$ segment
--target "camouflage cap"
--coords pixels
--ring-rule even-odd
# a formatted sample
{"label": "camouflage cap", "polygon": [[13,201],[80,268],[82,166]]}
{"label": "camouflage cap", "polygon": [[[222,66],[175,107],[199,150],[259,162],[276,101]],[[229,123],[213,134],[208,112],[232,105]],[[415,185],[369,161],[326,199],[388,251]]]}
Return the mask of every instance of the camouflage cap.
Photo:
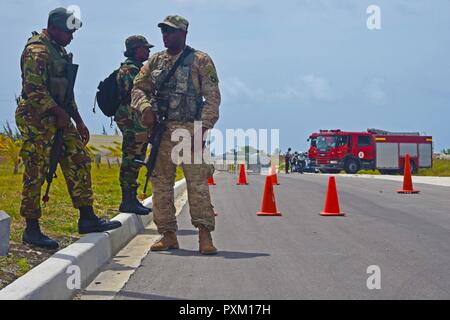
{"label": "camouflage cap", "polygon": [[153,45],[149,43],[145,37],[140,35],[135,35],[128,37],[125,42],[126,50],[129,51],[130,51],[139,47],[145,47],[150,48],[154,47]]}
{"label": "camouflage cap", "polygon": [[163,22],[159,23],[158,26],[160,28],[165,25],[173,28],[181,30],[186,31],[188,30],[189,22],[184,18],[180,16],[176,15],[170,15],[165,18]]}
{"label": "camouflage cap", "polygon": [[52,25],[65,32],[73,32],[81,28],[82,24],[81,20],[76,17],[72,11],[68,11],[66,8],[60,7],[50,11],[48,19],[48,25]]}

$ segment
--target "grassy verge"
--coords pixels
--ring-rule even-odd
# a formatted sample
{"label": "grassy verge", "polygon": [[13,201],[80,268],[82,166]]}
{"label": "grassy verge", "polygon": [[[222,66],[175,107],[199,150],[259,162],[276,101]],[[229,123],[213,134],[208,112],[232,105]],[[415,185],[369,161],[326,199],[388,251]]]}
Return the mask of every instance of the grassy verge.
{"label": "grassy verge", "polygon": [[[426,169],[421,169],[416,173],[413,175],[420,176],[433,176],[450,177],[450,160],[434,159],[433,158],[432,168]],[[360,170],[357,174],[363,174],[378,175],[381,173],[377,170]]]}
{"label": "grassy verge", "polygon": [[[380,172],[377,170],[361,170],[357,172],[359,173],[358,174],[376,175],[380,175]],[[340,171],[344,173],[346,172],[344,171]]]}
{"label": "grassy verge", "polygon": [[[0,257],[0,289],[12,280],[22,275],[33,267],[49,257],[53,253],[28,247],[21,244],[21,238],[23,230],[23,220],[19,214],[22,183],[22,167],[18,175],[12,174],[13,169],[10,164],[0,159],[0,210],[4,211],[11,216],[11,248],[9,257]],[[53,181],[50,193],[50,202],[42,209],[43,215],[41,220],[42,231],[60,241],[61,247],[65,247],[80,238],[77,232],[77,223],[79,215],[78,210],[73,208],[62,173],[58,168],[58,178]],[[118,179],[119,175],[119,166],[114,163],[110,168],[104,163],[98,168],[93,164],[91,173],[95,201],[94,205],[96,213],[102,217],[111,218],[118,214],[118,208],[121,198],[121,193]],[[138,181],[143,186],[145,179],[145,168],[140,173]],[[182,168],[178,168],[176,179],[180,180],[183,176]],[[151,185],[149,185],[148,194],[151,194]]]}
{"label": "grassy verge", "polygon": [[420,169],[417,175],[422,176],[435,176],[450,177],[450,160],[437,159],[433,159],[433,163],[432,168],[428,169]]}

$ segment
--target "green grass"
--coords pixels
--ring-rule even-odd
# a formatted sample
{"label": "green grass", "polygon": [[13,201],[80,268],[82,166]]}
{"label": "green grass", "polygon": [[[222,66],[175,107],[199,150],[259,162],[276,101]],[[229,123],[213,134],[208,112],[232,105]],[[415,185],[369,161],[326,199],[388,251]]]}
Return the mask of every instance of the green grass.
{"label": "green grass", "polygon": [[[28,272],[31,268],[27,259],[22,257],[10,254],[9,256],[5,257],[0,257],[0,274],[4,278],[0,278],[0,289],[7,285],[7,284],[11,282],[16,278],[21,276]],[[4,274],[3,270],[7,270],[9,272]]]}
{"label": "green grass", "polygon": [[422,176],[437,176],[450,177],[450,160],[434,159],[433,158],[433,163],[432,168],[428,169],[421,169],[417,175]]}
{"label": "green grass", "polygon": [[116,142],[121,143],[122,143],[122,136],[108,135],[109,136],[101,135],[91,135],[89,144],[94,146],[95,147],[100,148],[101,145],[114,147]]}
{"label": "green grass", "polygon": [[[376,175],[380,175],[380,172],[379,171],[375,169],[376,170],[362,170],[358,171],[358,174]],[[345,171],[341,171],[344,172],[345,174]]]}
{"label": "green grass", "polygon": [[24,274],[30,270],[30,267],[28,263],[28,260],[24,258],[22,258],[17,261],[18,268],[19,267],[20,274]]}
{"label": "green grass", "polygon": [[[426,169],[420,169],[418,170],[420,171],[413,175],[420,176],[435,176],[450,177],[450,160],[434,159],[432,161],[432,168]],[[360,170],[357,174],[363,174],[378,175],[381,173],[377,170]]]}
{"label": "green grass", "polygon": [[[50,192],[50,200],[46,207],[42,208],[43,215],[41,221],[42,228],[48,235],[56,237],[78,237],[77,228],[77,223],[79,214],[78,210],[73,208],[65,183],[62,173],[58,166],[58,178],[53,181]],[[118,209],[121,199],[121,194],[119,182],[119,166],[114,162],[110,169],[106,164],[102,164],[98,169],[93,163],[91,172],[94,195],[94,206],[96,213],[100,216],[110,218],[118,214]],[[15,242],[20,242],[23,229],[23,220],[19,214],[22,185],[21,185],[23,168],[20,168],[19,175],[12,175],[13,169],[9,163],[2,161],[0,164],[0,210],[4,211],[11,216],[11,240]],[[138,181],[141,186],[144,186],[146,169],[144,167],[140,172]],[[177,181],[183,177],[182,168],[177,168]],[[151,183],[147,192],[149,197],[151,194]]]}

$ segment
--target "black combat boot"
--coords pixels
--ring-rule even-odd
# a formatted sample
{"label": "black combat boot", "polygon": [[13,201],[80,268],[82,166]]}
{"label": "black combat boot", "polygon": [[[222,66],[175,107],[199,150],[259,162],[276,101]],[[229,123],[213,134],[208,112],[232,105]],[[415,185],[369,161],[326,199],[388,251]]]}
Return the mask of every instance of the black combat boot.
{"label": "black combat boot", "polygon": [[101,219],[96,216],[93,210],[92,206],[79,207],[80,213],[80,218],[78,222],[78,230],[80,234],[84,234],[98,232],[103,232],[121,227],[122,226],[121,222],[117,221],[109,221],[105,219]]}
{"label": "black combat boot", "polygon": [[152,212],[152,209],[147,207],[142,204],[143,203],[139,201],[137,197],[137,188],[134,188],[132,191],[133,194],[132,197],[137,205],[141,207],[145,210],[149,212],[149,213]]}
{"label": "black combat boot", "polygon": [[26,228],[23,234],[22,239],[23,243],[49,250],[55,250],[59,248],[58,242],[48,237],[41,232],[38,219],[26,219]]}
{"label": "black combat boot", "polygon": [[136,190],[124,190],[126,189],[122,190],[122,202],[120,205],[119,210],[120,212],[129,213],[134,213],[137,215],[148,215],[151,211],[149,208],[145,207],[137,200],[136,195]]}

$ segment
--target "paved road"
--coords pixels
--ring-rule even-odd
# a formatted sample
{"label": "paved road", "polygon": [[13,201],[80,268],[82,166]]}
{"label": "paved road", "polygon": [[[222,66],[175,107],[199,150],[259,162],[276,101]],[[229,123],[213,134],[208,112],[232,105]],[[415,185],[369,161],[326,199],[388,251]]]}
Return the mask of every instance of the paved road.
{"label": "paved road", "polygon": [[[346,217],[323,217],[318,214],[323,207],[328,177],[321,175],[279,175],[280,186],[275,186],[277,205],[283,216],[279,217],[258,217],[255,213],[260,210],[264,181],[264,177],[249,174],[249,186],[235,186],[235,176],[222,174],[215,178],[217,186],[211,187],[213,202],[218,213],[216,231],[213,235],[220,252],[217,256],[204,257],[198,254],[197,233],[190,223],[187,204],[179,217],[179,239],[182,249],[164,253],[150,253],[143,261],[141,266],[118,295],[116,299],[450,299],[450,188],[420,184],[421,193],[417,195],[399,195],[394,192],[400,187],[398,182],[369,179],[336,178],[341,208],[346,213]],[[369,290],[366,283],[369,276],[366,269],[371,265],[378,265],[381,271],[381,290]]]}

